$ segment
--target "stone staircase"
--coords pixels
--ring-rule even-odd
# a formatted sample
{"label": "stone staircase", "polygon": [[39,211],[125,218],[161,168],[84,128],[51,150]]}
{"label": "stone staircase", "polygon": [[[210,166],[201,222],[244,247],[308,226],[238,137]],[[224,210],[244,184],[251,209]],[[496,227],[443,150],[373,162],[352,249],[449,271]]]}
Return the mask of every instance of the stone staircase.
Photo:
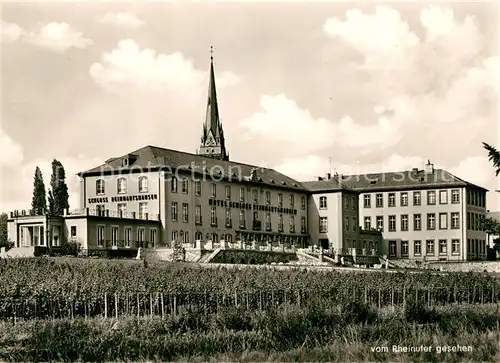
{"label": "stone staircase", "polygon": [[222,249],[220,248],[218,248],[213,251],[213,252],[202,255],[201,258],[199,258],[197,262],[200,263],[210,263],[211,260],[215,258],[215,256],[217,256]]}

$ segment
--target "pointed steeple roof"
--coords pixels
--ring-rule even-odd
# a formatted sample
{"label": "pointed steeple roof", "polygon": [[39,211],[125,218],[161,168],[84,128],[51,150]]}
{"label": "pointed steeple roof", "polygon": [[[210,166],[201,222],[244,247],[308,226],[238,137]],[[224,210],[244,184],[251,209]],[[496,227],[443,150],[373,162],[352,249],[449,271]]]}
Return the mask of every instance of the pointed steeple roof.
{"label": "pointed steeple roof", "polygon": [[217,97],[216,91],[215,76],[213,62],[213,57],[211,54],[210,61],[210,74],[209,83],[208,98],[206,116],[204,128],[205,138],[208,136],[209,131],[212,131],[212,135],[215,137],[219,136],[220,124]]}

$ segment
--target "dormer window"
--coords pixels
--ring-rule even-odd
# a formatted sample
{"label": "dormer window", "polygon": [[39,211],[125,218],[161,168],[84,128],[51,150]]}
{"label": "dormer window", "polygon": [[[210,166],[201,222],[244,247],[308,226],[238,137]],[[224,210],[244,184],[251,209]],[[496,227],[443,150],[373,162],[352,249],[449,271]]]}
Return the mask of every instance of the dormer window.
{"label": "dormer window", "polygon": [[127,182],[125,178],[122,177],[117,180],[117,193],[120,194],[125,194],[127,191]]}
{"label": "dormer window", "polygon": [[129,162],[128,157],[124,157],[126,158],[122,159],[122,165],[123,167],[127,167],[129,164]]}

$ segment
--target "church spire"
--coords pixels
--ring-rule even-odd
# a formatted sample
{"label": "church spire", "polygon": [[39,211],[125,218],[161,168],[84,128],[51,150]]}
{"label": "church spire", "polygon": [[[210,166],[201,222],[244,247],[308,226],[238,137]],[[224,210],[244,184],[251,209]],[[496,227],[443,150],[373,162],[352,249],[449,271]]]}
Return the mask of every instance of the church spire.
{"label": "church spire", "polygon": [[215,75],[213,61],[213,47],[210,47],[210,66],[209,83],[207,107],[205,120],[203,126],[203,132],[201,140],[201,146],[199,152],[200,155],[206,156],[223,160],[228,160],[229,157],[226,151],[222,127],[219,116],[215,79]]}

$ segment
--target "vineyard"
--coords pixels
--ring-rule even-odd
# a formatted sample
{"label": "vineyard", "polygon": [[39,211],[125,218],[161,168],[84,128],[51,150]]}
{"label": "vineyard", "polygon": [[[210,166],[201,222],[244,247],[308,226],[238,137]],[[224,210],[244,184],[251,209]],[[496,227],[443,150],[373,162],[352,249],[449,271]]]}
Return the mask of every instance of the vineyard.
{"label": "vineyard", "polygon": [[367,274],[362,272],[342,273],[334,271],[275,270],[247,269],[203,269],[199,267],[177,267],[173,265],[153,265],[133,264],[117,261],[76,259],[72,260],[39,259],[0,260],[0,274],[2,281],[0,288],[0,319],[32,319],[94,317],[149,316],[164,316],[192,310],[214,313],[232,307],[249,311],[265,311],[276,308],[343,305],[354,301],[379,308],[389,306],[405,306],[409,301],[429,306],[455,304],[484,304],[500,302],[500,280],[487,275],[467,273],[437,274],[432,272],[415,274],[375,272]]}

